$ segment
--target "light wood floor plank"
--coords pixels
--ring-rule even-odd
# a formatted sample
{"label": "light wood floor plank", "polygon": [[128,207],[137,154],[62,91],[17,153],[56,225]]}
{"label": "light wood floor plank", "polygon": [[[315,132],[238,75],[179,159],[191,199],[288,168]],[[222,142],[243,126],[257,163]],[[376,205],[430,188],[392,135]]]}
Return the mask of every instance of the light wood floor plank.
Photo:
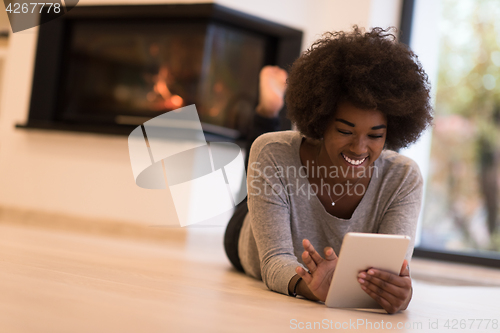
{"label": "light wood floor plank", "polygon": [[[276,332],[307,331],[293,328],[293,323],[299,323],[332,321],[332,325],[360,321],[376,323],[407,324],[422,322],[422,329],[393,330],[400,332],[442,332],[446,319],[500,319],[500,287],[451,286],[434,285],[415,280],[414,298],[408,311],[393,315],[354,310],[330,309],[319,303],[284,296],[267,290],[263,283],[232,270],[222,250],[222,231],[199,231],[185,237],[179,232],[180,241],[151,242],[137,241],[12,225],[0,224],[0,332],[28,333],[39,332],[55,333],[104,332]],[[490,329],[448,330],[455,332],[500,332],[500,328],[493,330],[490,323]],[[354,328],[353,332],[381,332],[381,329]],[[438,320],[441,330],[429,330],[429,323]]]}

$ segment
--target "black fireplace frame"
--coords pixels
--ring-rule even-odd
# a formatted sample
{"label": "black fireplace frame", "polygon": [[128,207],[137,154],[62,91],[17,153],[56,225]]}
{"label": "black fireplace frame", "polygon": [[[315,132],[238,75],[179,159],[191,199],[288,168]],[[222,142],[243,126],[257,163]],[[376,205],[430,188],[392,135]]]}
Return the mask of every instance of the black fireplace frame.
{"label": "black fireplace frame", "polygon": [[[64,47],[69,41],[69,28],[72,21],[81,19],[90,20],[146,19],[187,20],[194,22],[216,23],[265,35],[273,41],[267,50],[263,65],[276,65],[287,69],[300,54],[303,33],[299,30],[244,13],[213,3],[197,4],[132,5],[106,6],[77,6],[64,15],[39,26],[38,44],[35,61],[29,116],[26,124],[17,124],[16,128],[55,130],[120,135],[128,135],[138,125],[116,124],[82,124],[68,123],[57,119],[58,89],[62,79],[61,63],[65,61],[65,51]],[[213,137],[219,139],[233,141],[237,138],[229,134],[211,132],[211,126],[202,125],[208,138]],[[282,110],[280,117],[283,130],[291,128],[291,124],[285,115],[287,110]],[[52,14],[43,12],[41,20],[47,22]]]}

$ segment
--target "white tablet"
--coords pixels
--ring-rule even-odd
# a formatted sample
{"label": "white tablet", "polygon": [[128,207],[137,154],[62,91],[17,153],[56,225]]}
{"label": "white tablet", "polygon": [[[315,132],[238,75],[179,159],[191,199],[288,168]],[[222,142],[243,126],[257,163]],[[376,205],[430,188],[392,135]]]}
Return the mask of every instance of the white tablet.
{"label": "white tablet", "polygon": [[366,270],[369,268],[375,268],[399,274],[401,269],[410,240],[409,236],[365,233],[347,233],[344,238],[339,255],[338,262],[331,283],[325,304],[329,307],[344,308],[380,308],[382,307],[364,291],[362,289],[357,277],[360,271]]}

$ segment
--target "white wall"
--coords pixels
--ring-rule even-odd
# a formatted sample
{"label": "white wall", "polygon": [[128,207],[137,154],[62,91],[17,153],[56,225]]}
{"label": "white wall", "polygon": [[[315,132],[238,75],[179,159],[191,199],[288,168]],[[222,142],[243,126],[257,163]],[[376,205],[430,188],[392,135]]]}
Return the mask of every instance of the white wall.
{"label": "white wall", "polygon": [[[4,65],[3,86],[0,99],[0,206],[6,206],[62,213],[86,217],[106,218],[149,225],[162,224],[178,224],[170,195],[167,190],[144,190],[135,185],[131,171],[126,137],[16,129],[14,124],[27,122],[38,28],[11,35]],[[327,30],[349,29],[354,23],[367,28],[374,19],[370,16],[374,13],[370,0],[345,1],[335,0],[265,0],[242,1],[235,0],[218,0],[219,4],[304,30],[304,46],[309,46],[314,39]],[[164,3],[173,1],[82,0],[79,5],[135,3]],[[387,11],[398,6],[399,1],[386,0]],[[204,2],[205,1],[174,1],[178,3]]]}
{"label": "white wall", "polygon": [[386,28],[392,26],[399,28],[400,21],[401,17],[402,4],[402,0],[371,0],[370,23],[370,27],[379,27]]}

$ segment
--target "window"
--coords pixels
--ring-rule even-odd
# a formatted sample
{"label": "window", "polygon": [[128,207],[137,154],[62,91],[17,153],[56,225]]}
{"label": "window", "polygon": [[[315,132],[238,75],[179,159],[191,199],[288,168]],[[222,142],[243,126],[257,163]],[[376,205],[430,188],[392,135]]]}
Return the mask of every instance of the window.
{"label": "window", "polygon": [[438,258],[500,266],[500,20],[500,2],[496,0],[441,0],[437,1],[416,1],[413,10],[413,19],[410,46],[419,57],[430,78],[435,100],[435,125],[432,130],[420,143],[420,156],[423,160],[418,161],[426,179],[426,188],[418,244],[415,254]]}

